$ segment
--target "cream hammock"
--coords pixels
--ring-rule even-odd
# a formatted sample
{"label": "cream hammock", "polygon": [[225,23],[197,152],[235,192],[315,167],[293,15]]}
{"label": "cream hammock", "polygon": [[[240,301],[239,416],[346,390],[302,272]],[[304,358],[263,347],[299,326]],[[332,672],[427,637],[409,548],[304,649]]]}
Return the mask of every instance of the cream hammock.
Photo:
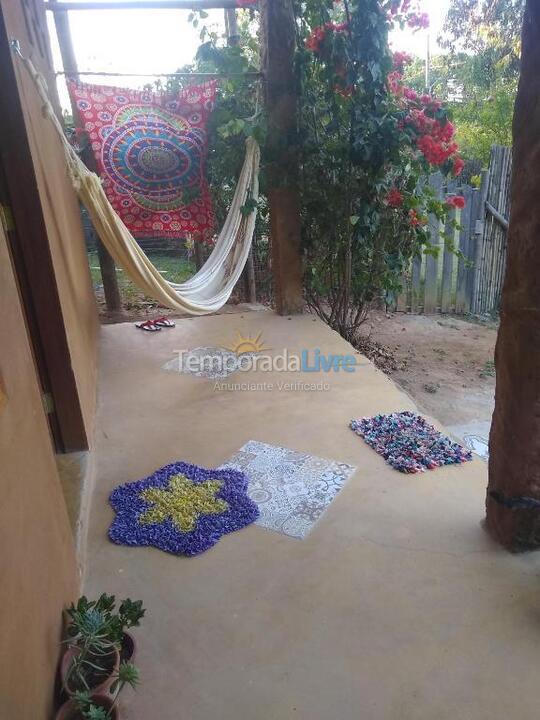
{"label": "cream hammock", "polygon": [[260,156],[259,146],[252,137],[246,140],[246,155],[229,212],[209,258],[201,269],[189,281],[179,284],[167,282],[150,261],[112,207],[102,187],[99,177],[84,165],[66,138],[63,129],[48,98],[48,88],[42,75],[38,72],[30,59],[23,56],[17,44],[13,43],[13,47],[33,79],[43,104],[43,111],[56,128],[64,148],[71,179],[78,196],[88,212],[96,232],[115,261],[144,293],[161,304],[174,310],[193,315],[202,315],[212,313],[220,309],[227,301],[244,268],[250,249],[256,221],[256,209],[244,216],[242,207],[248,199],[258,200],[258,175]]}

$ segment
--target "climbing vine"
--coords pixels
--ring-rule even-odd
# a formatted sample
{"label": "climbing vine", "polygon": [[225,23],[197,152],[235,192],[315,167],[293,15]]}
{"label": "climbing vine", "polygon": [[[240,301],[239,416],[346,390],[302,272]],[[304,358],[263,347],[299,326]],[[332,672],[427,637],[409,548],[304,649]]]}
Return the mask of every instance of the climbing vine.
{"label": "climbing vine", "polygon": [[[245,155],[245,141],[248,136],[254,136],[260,145],[264,145],[265,126],[260,97],[260,82],[249,75],[259,71],[259,44],[253,11],[243,10],[237,12],[241,41],[239,45],[228,46],[225,37],[204,23],[208,13],[194,10],[188,17],[188,21],[198,30],[201,42],[193,63],[180,68],[178,72],[217,73],[222,75],[217,87],[216,105],[208,123],[209,143],[209,154],[207,162],[207,173],[216,215],[216,227],[221,226],[228,212]],[[177,78],[171,76],[167,82],[167,91],[173,92],[179,89],[180,83]],[[264,226],[265,204],[261,202],[259,224]],[[201,82],[195,78],[193,82]]]}
{"label": "climbing vine", "polygon": [[305,278],[307,300],[315,312],[342,335],[352,341],[373,302],[381,298],[390,303],[400,290],[403,272],[414,255],[438,252],[438,238],[431,238],[427,221],[431,212],[443,221],[452,205],[462,206],[463,198],[455,197],[444,203],[437,200],[425,179],[436,169],[448,176],[458,175],[463,167],[454,140],[454,128],[442,103],[429,94],[421,95],[405,85],[402,72],[409,59],[406,54],[389,50],[388,33],[394,26],[426,27],[427,17],[416,10],[410,0],[304,0],[296,3],[298,34],[297,68],[300,93],[301,196],[306,267]]}

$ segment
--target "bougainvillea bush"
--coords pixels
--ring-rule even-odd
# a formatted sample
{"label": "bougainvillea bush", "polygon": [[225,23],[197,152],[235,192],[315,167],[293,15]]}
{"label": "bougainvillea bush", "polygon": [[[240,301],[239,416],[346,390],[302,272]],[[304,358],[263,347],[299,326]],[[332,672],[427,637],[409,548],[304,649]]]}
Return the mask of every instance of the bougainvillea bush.
{"label": "bougainvillea bush", "polygon": [[347,339],[353,340],[372,303],[382,298],[390,303],[401,289],[402,275],[415,255],[438,252],[439,238],[430,237],[428,216],[431,212],[444,221],[450,208],[463,206],[463,198],[455,195],[443,202],[436,199],[425,178],[437,170],[449,177],[460,175],[463,164],[454,141],[454,128],[442,103],[430,94],[421,94],[406,86],[402,75],[410,57],[389,47],[388,34],[393,27],[423,28],[429,24],[426,15],[418,11],[411,0],[297,0],[298,50],[297,59],[300,96],[301,195],[303,222],[303,239],[306,256],[306,291],[309,304],[323,319]]}

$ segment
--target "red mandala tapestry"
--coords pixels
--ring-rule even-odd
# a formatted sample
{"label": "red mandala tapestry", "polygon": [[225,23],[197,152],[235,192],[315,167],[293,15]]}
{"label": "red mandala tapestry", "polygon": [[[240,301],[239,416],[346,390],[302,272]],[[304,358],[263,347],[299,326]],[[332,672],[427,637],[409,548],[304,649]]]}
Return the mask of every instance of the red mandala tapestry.
{"label": "red mandala tapestry", "polygon": [[93,149],[105,192],[115,210],[135,238],[156,237],[183,238],[189,233],[200,233],[205,240],[212,236],[214,217],[209,191],[204,172],[208,148],[206,124],[215,102],[216,82],[189,86],[174,96],[134,90],[69,82],[69,90],[78,108]]}

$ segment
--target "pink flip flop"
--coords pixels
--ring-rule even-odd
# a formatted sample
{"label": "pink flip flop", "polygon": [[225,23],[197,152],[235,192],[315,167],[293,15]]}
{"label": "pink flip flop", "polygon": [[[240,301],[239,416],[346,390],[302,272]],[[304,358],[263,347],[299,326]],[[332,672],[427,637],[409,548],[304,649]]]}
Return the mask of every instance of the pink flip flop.
{"label": "pink flip flop", "polygon": [[146,331],[150,332],[154,332],[161,331],[161,327],[157,326],[154,320],[147,320],[147,321],[135,323],[136,328]]}
{"label": "pink flip flop", "polygon": [[169,328],[175,327],[175,323],[172,321],[166,316],[163,316],[153,319],[153,323],[160,328],[162,327]]}

